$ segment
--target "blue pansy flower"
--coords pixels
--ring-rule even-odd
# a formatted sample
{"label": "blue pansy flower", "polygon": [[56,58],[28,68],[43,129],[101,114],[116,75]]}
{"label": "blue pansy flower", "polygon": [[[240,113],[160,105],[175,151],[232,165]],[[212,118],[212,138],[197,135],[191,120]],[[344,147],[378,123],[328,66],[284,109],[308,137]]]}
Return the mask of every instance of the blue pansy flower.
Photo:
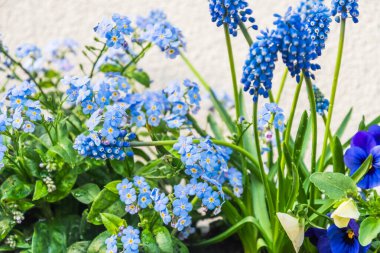
{"label": "blue pansy flower", "polygon": [[369,155],[372,155],[372,163],[369,170],[357,184],[360,188],[367,189],[376,187],[380,185],[380,126],[375,125],[370,127],[367,132],[361,131],[355,134],[351,141],[351,146],[346,152],[344,156],[344,161],[346,165],[350,170],[350,175],[354,174],[357,169],[359,168]]}

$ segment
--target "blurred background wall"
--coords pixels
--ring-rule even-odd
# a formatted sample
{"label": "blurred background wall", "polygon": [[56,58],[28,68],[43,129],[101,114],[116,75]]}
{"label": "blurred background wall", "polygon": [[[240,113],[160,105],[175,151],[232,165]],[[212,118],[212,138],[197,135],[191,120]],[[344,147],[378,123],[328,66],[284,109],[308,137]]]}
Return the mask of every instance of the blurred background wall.
{"label": "blurred background wall", "polygon": [[[4,41],[13,51],[19,43],[34,43],[40,46],[46,45],[49,40],[68,37],[76,40],[82,45],[93,43],[94,32],[92,28],[104,17],[117,13],[129,16],[133,18],[137,15],[145,15],[152,9],[162,9],[167,13],[169,20],[181,29],[187,41],[187,56],[210,84],[218,91],[225,91],[233,95],[226,48],[222,28],[218,28],[210,20],[207,0],[0,0],[0,31],[3,35]],[[363,114],[369,121],[380,113],[380,5],[378,0],[360,0],[360,21],[357,25],[348,20],[346,35],[346,41],[339,85],[336,98],[336,105],[332,125],[334,130],[352,105],[355,109],[346,136],[353,134]],[[153,87],[162,87],[172,80],[180,80],[187,77],[194,78],[179,57],[174,60],[167,59],[155,48],[141,63],[141,67],[148,71],[154,81]],[[339,32],[339,25],[333,21],[327,47],[319,61],[323,69],[317,72],[317,78],[315,82],[328,97],[333,77]],[[283,14],[290,5],[296,6],[299,0],[248,0],[260,28],[271,27],[274,19],[273,13]],[[248,47],[244,37],[240,35],[232,40],[238,77],[240,79],[242,66],[248,51]],[[290,106],[295,86],[295,80],[289,78],[285,88],[281,105],[287,113]],[[305,88],[301,94],[297,116],[309,107]],[[282,64],[278,64],[273,84],[276,93],[283,70]],[[250,31],[252,36],[256,36],[258,31]],[[329,7],[331,0],[326,0]],[[247,100],[248,108],[252,107]]]}

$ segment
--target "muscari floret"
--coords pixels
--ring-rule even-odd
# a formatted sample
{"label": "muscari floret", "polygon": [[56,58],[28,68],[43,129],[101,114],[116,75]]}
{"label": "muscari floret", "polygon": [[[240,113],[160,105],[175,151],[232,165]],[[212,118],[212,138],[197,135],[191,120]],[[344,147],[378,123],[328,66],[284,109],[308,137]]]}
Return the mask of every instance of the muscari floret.
{"label": "muscari floret", "polygon": [[261,31],[261,35],[257,36],[257,40],[250,48],[248,57],[245,63],[243,69],[243,75],[241,81],[244,86],[244,91],[248,91],[253,97],[253,101],[257,102],[259,94],[265,98],[267,98],[272,87],[273,72],[275,68],[275,63],[277,60],[277,53],[279,49],[279,40],[275,35],[274,31],[265,30],[267,31]]}
{"label": "muscari floret", "polygon": [[332,0],[332,8],[331,6],[332,11],[331,12],[332,16],[336,16],[335,19],[338,22],[340,22],[340,18],[345,19],[351,17],[354,23],[358,23],[359,22],[358,18],[359,14],[358,7],[359,9],[358,0]]}
{"label": "muscari floret", "polygon": [[254,25],[255,20],[252,16],[252,9],[249,8],[247,1],[243,0],[209,0],[209,8],[213,23],[214,21],[218,27],[226,23],[228,26],[229,33],[234,36],[237,36],[237,31],[239,23],[242,22],[244,23],[248,21],[251,23],[251,27],[256,30],[258,28],[257,25]]}
{"label": "muscari floret", "polygon": [[326,111],[327,113],[329,106],[329,100],[325,98],[325,96],[324,95],[316,85],[313,85],[313,89],[316,102],[316,108],[317,112],[319,115],[324,116],[325,114]]}

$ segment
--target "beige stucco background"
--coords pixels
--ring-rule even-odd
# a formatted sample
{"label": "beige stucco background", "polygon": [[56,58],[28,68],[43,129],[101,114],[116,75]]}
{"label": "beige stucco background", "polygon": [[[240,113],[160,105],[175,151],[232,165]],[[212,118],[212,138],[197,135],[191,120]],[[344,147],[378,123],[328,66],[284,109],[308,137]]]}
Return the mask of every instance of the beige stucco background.
{"label": "beige stucco background", "polygon": [[[187,40],[187,55],[208,81],[217,90],[224,90],[232,93],[231,80],[223,31],[210,21],[207,0],[25,0],[0,0],[0,31],[3,35],[3,41],[13,49],[20,43],[29,42],[42,46],[52,39],[69,37],[79,41],[82,45],[91,43],[94,36],[92,28],[102,17],[111,15],[115,12],[133,17],[139,14],[145,15],[150,10],[156,8],[163,9],[174,24],[181,28]],[[332,124],[333,128],[337,126],[337,122],[342,118],[351,106],[355,107],[348,133],[353,134],[363,114],[370,120],[380,113],[380,5],[378,0],[359,0],[360,8],[360,21],[357,25],[348,20],[346,36],[346,41],[334,117]],[[151,77],[155,80],[154,86],[162,86],[171,80],[193,76],[179,58],[175,60],[168,60],[157,50],[152,50],[146,59],[142,61],[141,66],[150,73]],[[316,82],[322,90],[329,96],[333,74],[338,41],[339,25],[334,22],[331,26],[331,32],[324,55],[318,60],[323,69],[318,72]],[[272,13],[284,13],[288,5],[296,5],[298,1],[294,0],[247,0],[254,11],[254,15],[260,28],[264,28],[271,25],[273,21]],[[247,44],[242,36],[232,39],[239,80],[243,62],[248,51]],[[283,98],[282,106],[288,111],[295,87],[295,80],[288,79]],[[308,107],[306,91],[302,90],[300,101],[300,107],[297,111],[298,115]],[[283,68],[279,65],[274,81],[274,92],[276,92]],[[251,31],[252,36],[257,35],[257,31]]]}

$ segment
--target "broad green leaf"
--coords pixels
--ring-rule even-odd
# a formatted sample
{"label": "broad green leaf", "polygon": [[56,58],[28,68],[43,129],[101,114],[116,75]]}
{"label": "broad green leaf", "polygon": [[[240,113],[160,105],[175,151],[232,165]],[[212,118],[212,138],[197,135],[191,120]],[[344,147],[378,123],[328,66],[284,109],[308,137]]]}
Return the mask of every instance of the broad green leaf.
{"label": "broad green leaf", "polygon": [[106,189],[103,189],[97,196],[94,200],[91,206],[87,219],[90,223],[97,225],[101,225],[102,224],[102,220],[100,216],[100,213],[104,213],[102,212],[114,214],[118,216],[123,216],[125,213],[124,207],[125,209],[124,203],[120,202],[119,195],[112,192]]}
{"label": "broad green leaf", "polygon": [[172,240],[171,236],[167,228],[163,226],[159,226],[159,227],[154,228],[153,232],[156,238],[156,242],[160,250],[160,252],[165,253],[173,253]]}
{"label": "broad green leaf", "polygon": [[35,184],[34,192],[33,197],[33,201],[40,199],[49,194],[48,189],[45,183],[41,180],[37,180]]}
{"label": "broad green leaf", "polygon": [[91,183],[87,183],[89,184],[82,185],[82,186],[71,191],[72,195],[79,201],[82,203],[87,204],[91,203],[93,201],[100,191],[100,189],[97,184]]}
{"label": "broad green leaf", "polygon": [[344,174],[345,172],[345,166],[343,156],[343,150],[339,137],[335,136],[333,142],[334,151],[333,152],[333,169],[335,173],[340,173]]}
{"label": "broad green leaf", "polygon": [[151,82],[151,81],[148,74],[146,72],[137,70],[131,74],[131,77],[141,84],[145,86],[145,87],[149,87]]}
{"label": "broad green leaf", "polygon": [[260,182],[254,177],[251,177],[251,194],[252,198],[253,206],[259,206],[262,208],[254,208],[255,217],[256,217],[259,222],[260,226],[264,227],[263,228],[263,231],[269,239],[272,234],[272,228],[271,224],[267,210],[267,207],[265,195],[264,185]]}
{"label": "broad green leaf", "polygon": [[372,155],[369,155],[365,161],[362,164],[355,172],[351,177],[354,182],[357,183],[362,179],[362,178],[368,171],[371,168],[372,164],[372,159],[373,159]]}
{"label": "broad green leaf", "polygon": [[295,164],[298,164],[298,162],[301,156],[301,151],[302,153],[304,143],[304,139],[308,124],[308,115],[306,111],[304,111],[301,118],[297,132],[296,138],[294,143],[293,154],[293,160]]}
{"label": "broad green leaf", "polygon": [[126,221],[117,216],[109,213],[100,213],[100,216],[104,225],[108,231],[112,234],[116,234],[119,232],[119,228],[122,226],[126,226]]}
{"label": "broad green leaf", "polygon": [[34,204],[26,200],[20,200],[18,201],[17,202],[18,208],[21,212],[25,212],[29,210],[35,206]]}
{"label": "broad green leaf", "polygon": [[116,194],[118,194],[117,186],[120,182],[121,184],[121,180],[115,180],[117,181],[113,181],[104,186],[104,188],[105,188],[110,191]]}
{"label": "broad green leaf", "polygon": [[360,225],[359,232],[359,241],[361,245],[365,246],[371,243],[373,239],[377,238],[377,237],[380,232],[380,219],[373,217],[369,217],[365,219],[364,219]]}
{"label": "broad green leaf", "polygon": [[4,239],[12,229],[15,224],[13,220],[14,219],[12,219],[6,215],[1,211],[0,212],[0,241]]}
{"label": "broad green leaf", "polygon": [[355,182],[349,177],[340,173],[326,172],[316,172],[310,176],[310,180],[322,193],[326,194],[329,198],[337,200],[341,199],[347,196],[348,193],[353,193],[357,192],[357,188]]}
{"label": "broad green leaf", "polygon": [[105,231],[98,235],[91,243],[88,248],[87,253],[105,253],[106,251],[106,247],[105,240],[112,235],[107,231]]}
{"label": "broad green leaf", "polygon": [[159,253],[160,251],[153,235],[148,229],[144,229],[141,234],[141,240],[143,247],[144,252],[151,253]]}
{"label": "broad green leaf", "polygon": [[76,242],[70,246],[67,250],[67,253],[86,253],[89,246],[91,242],[89,241],[78,241],[80,242]]}
{"label": "broad green leaf", "polygon": [[34,226],[34,231],[32,239],[32,252],[60,253],[66,252],[66,235],[64,231],[64,227],[59,225],[50,224],[45,221],[39,221]]}
{"label": "broad green leaf", "polygon": [[12,175],[6,179],[0,187],[1,200],[15,200],[22,199],[26,197],[33,191],[33,186],[23,181],[16,175]]}
{"label": "broad green leaf", "polygon": [[187,247],[182,241],[175,237],[172,237],[173,245],[173,249],[175,253],[189,253],[189,251]]}
{"label": "broad green leaf", "polygon": [[70,192],[75,183],[77,178],[77,174],[70,172],[72,171],[68,168],[63,168],[63,169],[59,171],[57,175],[54,177],[54,181],[56,186],[56,190],[54,192],[50,193],[46,196],[46,200],[49,202],[56,202],[66,197]]}
{"label": "broad green leaf", "polygon": [[[299,194],[300,190],[300,181],[298,169],[294,162],[289,159],[291,159],[290,156],[288,149],[286,144],[284,143],[283,148],[284,146],[283,152],[286,160],[290,160],[285,162],[288,164],[289,162],[289,170],[292,174],[292,188],[291,193],[288,197],[288,201],[286,206],[286,210],[289,209],[293,210],[293,205],[297,198]],[[306,129],[307,122],[307,118],[306,121],[305,127]]]}
{"label": "broad green leaf", "polygon": [[102,64],[100,67],[100,71],[105,73],[110,72],[120,72],[122,69],[122,67],[117,65],[111,64]]}

